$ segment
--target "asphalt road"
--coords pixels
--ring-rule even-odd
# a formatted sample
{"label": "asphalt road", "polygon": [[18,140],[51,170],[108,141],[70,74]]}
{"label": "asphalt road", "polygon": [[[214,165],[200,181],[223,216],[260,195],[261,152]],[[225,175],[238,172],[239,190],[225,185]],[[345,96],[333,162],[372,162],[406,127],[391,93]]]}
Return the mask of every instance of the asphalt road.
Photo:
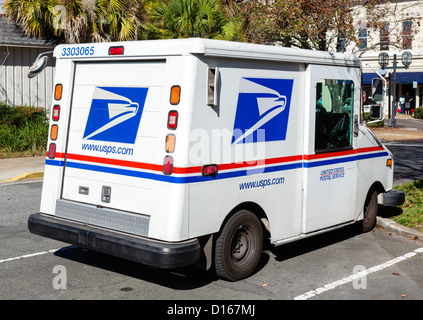
{"label": "asphalt road", "polygon": [[268,300],[281,300],[304,299],[318,300],[349,299],[366,300],[370,299],[423,300],[423,242],[397,236],[384,229],[377,229],[367,234],[356,234],[353,228],[346,228],[264,251],[257,273],[247,279],[234,283],[219,280],[211,273],[206,273],[191,267],[172,270],[153,269],[132,262],[93,252],[28,233],[26,225],[28,216],[39,209],[42,182],[32,182],[0,185],[0,300],[7,300],[77,300],[86,299],[107,300],[165,300],[159,305],[145,303],[140,305],[145,309],[154,306],[159,314],[176,311],[175,304],[190,306],[202,301],[202,315],[219,311],[212,303],[218,300],[229,300],[225,303],[242,304],[244,312],[254,311],[256,316],[266,314],[274,309],[259,303]]}
{"label": "asphalt road", "polygon": [[423,179],[423,140],[421,143],[411,142],[410,143],[404,142],[392,142],[384,143],[387,147],[392,153],[395,161],[394,166],[394,183],[395,185],[417,180]]}

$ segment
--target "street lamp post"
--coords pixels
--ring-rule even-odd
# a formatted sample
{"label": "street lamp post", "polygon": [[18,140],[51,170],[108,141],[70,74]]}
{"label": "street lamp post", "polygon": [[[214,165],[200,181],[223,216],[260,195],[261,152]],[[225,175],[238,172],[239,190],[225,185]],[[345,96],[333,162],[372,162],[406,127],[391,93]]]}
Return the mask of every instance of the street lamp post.
{"label": "street lamp post", "polygon": [[[397,56],[395,53],[393,56],[393,79],[391,85],[393,89],[392,94],[393,92],[393,101],[392,106],[391,117],[389,120],[389,127],[396,127],[396,73],[397,69],[402,69],[400,68],[408,69],[412,62],[412,54],[408,51],[404,51],[402,55],[402,62],[405,67],[397,67]],[[378,61],[382,69],[384,69],[388,66],[389,62],[389,55],[385,52],[381,52],[378,57]]]}
{"label": "street lamp post", "polygon": [[395,128],[396,124],[396,100],[397,102],[396,95],[396,78],[397,62],[397,58],[396,54],[394,54],[393,69],[393,93],[393,100],[391,112],[391,117],[390,122],[391,120],[390,126],[394,128]]}

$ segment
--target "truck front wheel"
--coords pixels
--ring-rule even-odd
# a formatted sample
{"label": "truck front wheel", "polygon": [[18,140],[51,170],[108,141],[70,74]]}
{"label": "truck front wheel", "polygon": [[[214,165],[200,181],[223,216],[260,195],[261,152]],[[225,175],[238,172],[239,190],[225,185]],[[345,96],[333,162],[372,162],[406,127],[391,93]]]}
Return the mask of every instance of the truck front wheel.
{"label": "truck front wheel", "polygon": [[377,193],[375,190],[370,190],[368,196],[367,194],[366,201],[364,207],[364,218],[362,222],[362,232],[367,232],[371,231],[374,227],[376,223],[376,219],[378,210],[378,206]]}
{"label": "truck front wheel", "polygon": [[233,215],[227,220],[217,238],[215,243],[214,258],[216,274],[221,278],[231,281],[236,281],[248,277],[253,273],[259,262],[261,256],[263,243],[263,233],[261,224],[257,217],[251,212],[247,210],[240,210]]}

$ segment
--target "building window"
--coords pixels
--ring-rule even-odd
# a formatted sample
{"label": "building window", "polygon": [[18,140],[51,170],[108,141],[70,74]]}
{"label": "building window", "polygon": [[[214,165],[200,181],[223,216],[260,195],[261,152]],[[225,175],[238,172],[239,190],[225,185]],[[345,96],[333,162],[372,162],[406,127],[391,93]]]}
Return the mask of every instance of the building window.
{"label": "building window", "polygon": [[404,21],[402,24],[402,35],[403,45],[403,49],[412,49],[412,37],[413,39],[412,32],[412,21]]}
{"label": "building window", "polygon": [[361,28],[360,27],[358,36],[359,44],[359,50],[362,51],[366,50],[367,48],[367,28],[363,27],[365,28]]}
{"label": "building window", "polygon": [[388,22],[384,22],[383,24],[382,22],[382,26],[380,30],[380,50],[383,51],[389,50],[389,24]]}
{"label": "building window", "polygon": [[337,52],[345,52],[346,43],[346,39],[344,35],[340,35],[338,38],[337,48]]}

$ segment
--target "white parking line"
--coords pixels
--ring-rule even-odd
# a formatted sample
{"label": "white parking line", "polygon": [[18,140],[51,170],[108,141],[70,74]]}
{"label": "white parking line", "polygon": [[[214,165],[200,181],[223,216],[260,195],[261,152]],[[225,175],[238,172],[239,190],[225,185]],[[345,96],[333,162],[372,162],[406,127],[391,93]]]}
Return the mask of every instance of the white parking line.
{"label": "white parking line", "polygon": [[53,253],[60,250],[64,250],[72,248],[74,248],[77,246],[71,246],[69,247],[53,249],[47,251],[43,251],[29,254],[23,255],[21,256],[4,259],[0,259],[0,264],[3,263],[17,260],[22,259],[29,258],[37,256],[44,255],[49,253]]}
{"label": "white parking line", "polygon": [[418,249],[383,263],[370,268],[350,275],[346,277],[336,281],[327,284],[323,286],[307,292],[295,297],[294,300],[306,300],[310,298],[333,289],[343,284],[348,283],[352,281],[360,278],[367,275],[384,269],[409,258],[413,257],[418,253],[423,253],[423,248],[418,248]]}

